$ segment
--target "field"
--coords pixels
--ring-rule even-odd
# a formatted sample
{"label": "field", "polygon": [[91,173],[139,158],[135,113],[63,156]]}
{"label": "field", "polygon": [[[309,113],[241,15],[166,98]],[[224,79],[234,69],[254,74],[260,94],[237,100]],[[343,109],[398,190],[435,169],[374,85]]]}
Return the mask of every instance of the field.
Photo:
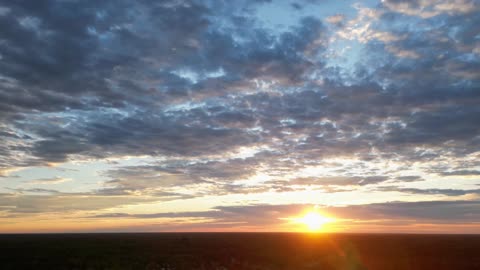
{"label": "field", "polygon": [[480,269],[480,235],[405,235],[383,234],[307,234],[273,233],[146,233],[142,234],[74,234],[0,235],[0,269],[167,269],[171,270],[184,269],[290,269],[294,270],[307,269],[377,269],[381,270],[396,269],[420,269],[425,270],[458,269]]}

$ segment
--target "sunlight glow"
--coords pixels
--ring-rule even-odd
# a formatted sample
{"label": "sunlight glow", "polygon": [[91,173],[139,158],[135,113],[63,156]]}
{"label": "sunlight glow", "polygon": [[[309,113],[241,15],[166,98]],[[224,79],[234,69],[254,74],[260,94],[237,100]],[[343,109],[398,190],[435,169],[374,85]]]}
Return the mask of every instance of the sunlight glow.
{"label": "sunlight glow", "polygon": [[334,219],[330,217],[325,216],[321,214],[317,211],[316,210],[312,210],[303,215],[303,216],[291,219],[292,220],[296,223],[301,224],[302,224],[308,228],[308,230],[313,232],[321,230],[323,226],[324,225],[328,223],[334,222]]}

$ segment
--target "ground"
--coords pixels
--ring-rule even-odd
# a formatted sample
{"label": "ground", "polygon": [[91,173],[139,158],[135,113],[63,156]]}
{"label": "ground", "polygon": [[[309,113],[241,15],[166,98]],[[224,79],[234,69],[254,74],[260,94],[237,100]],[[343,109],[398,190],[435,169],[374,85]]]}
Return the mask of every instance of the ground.
{"label": "ground", "polygon": [[54,234],[32,235],[0,235],[0,269],[167,269],[171,270],[190,269],[270,269],[274,270],[285,269],[299,270],[304,269],[367,269],[371,270],[406,269],[438,270],[445,269],[480,269],[480,235],[405,235],[383,234],[304,234],[282,233],[145,233],[141,234]]}

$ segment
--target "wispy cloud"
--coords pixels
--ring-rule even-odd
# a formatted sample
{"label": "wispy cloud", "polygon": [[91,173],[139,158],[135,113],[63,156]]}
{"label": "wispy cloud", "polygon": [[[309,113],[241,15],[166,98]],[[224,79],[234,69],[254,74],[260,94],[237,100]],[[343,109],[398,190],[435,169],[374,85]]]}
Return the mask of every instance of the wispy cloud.
{"label": "wispy cloud", "polygon": [[29,181],[28,180],[27,184],[49,185],[59,184],[62,183],[72,181],[72,179],[70,178],[57,177],[54,177],[50,178],[42,178]]}

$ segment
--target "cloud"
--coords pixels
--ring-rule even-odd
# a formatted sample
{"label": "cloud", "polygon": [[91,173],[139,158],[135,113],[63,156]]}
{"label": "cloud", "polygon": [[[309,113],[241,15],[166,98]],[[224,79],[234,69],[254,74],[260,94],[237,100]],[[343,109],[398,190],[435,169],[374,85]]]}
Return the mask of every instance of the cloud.
{"label": "cloud", "polygon": [[455,170],[453,171],[446,171],[441,173],[441,175],[446,176],[475,176],[480,175],[480,171],[474,170]]}
{"label": "cloud", "polygon": [[445,0],[433,2],[426,0],[405,1],[391,0],[381,1],[387,8],[393,11],[413,16],[418,16],[424,18],[428,18],[440,15],[446,13],[452,15],[454,14],[469,13],[473,12],[479,8],[477,1],[467,0]]}
{"label": "cloud", "polygon": [[28,184],[38,184],[43,185],[58,184],[71,181],[73,180],[69,178],[57,177],[53,177],[51,178],[42,178],[29,181],[28,180]]}
{"label": "cloud", "polygon": [[[260,29],[247,30],[241,23],[232,25],[235,31],[248,31],[242,34],[244,42],[238,42],[227,32],[214,28],[215,20],[206,16],[211,13],[210,7],[195,3],[180,6],[177,2],[153,3],[138,3],[129,9],[124,3],[105,2],[98,6],[95,14],[89,12],[92,2],[74,2],[65,3],[53,2],[42,9],[33,5],[14,4],[4,20],[10,20],[12,25],[5,37],[1,75],[8,79],[8,91],[2,92],[6,115],[27,114],[13,125],[38,139],[32,142],[29,151],[35,157],[48,162],[62,162],[72,155],[100,156],[104,153],[154,154],[197,155],[212,151],[222,151],[229,147],[240,146],[256,140],[252,135],[240,129],[250,127],[256,122],[252,116],[240,111],[229,111],[227,105],[223,111],[195,110],[177,111],[167,108],[173,103],[224,95],[254,87],[254,80],[267,80],[293,86],[301,81],[312,64],[305,54],[321,48],[310,46],[321,36],[323,29],[320,21],[313,18],[305,18],[299,27],[276,38]],[[34,124],[33,116],[27,115],[32,111],[54,113],[56,117],[67,124],[62,128],[52,121],[50,125]],[[66,10],[78,10],[75,25],[60,23],[73,15]],[[18,18],[34,18],[35,24],[26,30]],[[145,15],[145,22],[138,22],[133,16],[136,12]],[[120,114],[109,113],[97,114],[96,110],[108,111],[123,110]],[[32,51],[30,59],[26,54],[16,54],[14,47],[24,52]],[[39,35],[44,30],[59,41]],[[125,146],[136,141],[141,142],[137,147]],[[12,95],[19,87],[25,94]],[[56,44],[63,44],[62,50],[55,49]],[[133,113],[139,105],[145,110]],[[29,43],[21,38],[21,34],[29,38]],[[45,48],[34,53],[35,48]]]}
{"label": "cloud", "polygon": [[11,189],[17,193],[22,194],[26,193],[31,194],[57,194],[61,193],[57,190],[53,189],[35,188],[17,188],[15,189]]}
{"label": "cloud", "polygon": [[397,47],[391,46],[387,46],[387,50],[396,56],[402,58],[406,58],[417,59],[421,57],[417,52],[403,49],[401,49]]}
{"label": "cloud", "polygon": [[345,19],[345,15],[341,14],[338,14],[327,17],[326,20],[327,22],[336,26],[342,26]]}
{"label": "cloud", "polygon": [[303,178],[295,179],[289,182],[289,184],[296,185],[336,185],[340,186],[347,185],[358,185],[360,186],[376,184],[389,180],[389,177],[383,176],[364,176],[366,177],[358,176],[330,176],[332,177],[307,178]]}
{"label": "cloud", "polygon": [[[318,211],[323,211],[334,217],[339,219],[363,221],[369,221],[374,220],[380,224],[389,224],[390,221],[399,222],[404,221],[411,224],[426,223],[476,223],[480,222],[479,201],[429,201],[427,202],[391,202],[361,205],[341,206],[331,206],[317,207]],[[134,214],[118,213],[102,214],[91,216],[89,218],[133,218],[144,219],[167,218],[187,218],[191,217],[215,219],[212,223],[219,222],[244,222],[249,225],[256,226],[261,226],[278,223],[281,218],[297,216],[304,211],[312,207],[311,205],[253,205],[249,206],[220,206],[215,208],[210,211],[190,212],[178,212],[143,214]]]}
{"label": "cloud", "polygon": [[[328,39],[327,33],[320,21],[313,18],[304,18],[298,26],[275,37],[260,29],[252,29],[244,24],[253,19],[249,13],[241,14],[246,21],[227,24],[233,32],[224,31],[215,25],[226,18],[212,16],[212,8],[196,3],[180,6],[174,3],[138,3],[130,12],[145,13],[145,21],[141,26],[122,3],[114,6],[108,1],[98,7],[97,15],[88,14],[89,4],[73,3],[81,11],[77,16],[81,17],[75,26],[53,25],[50,20],[60,21],[71,14],[53,11],[65,8],[59,3],[48,5],[44,10],[28,5],[14,5],[6,16],[12,21],[28,14],[32,17],[29,29],[17,21],[14,25],[23,31],[40,32],[44,27],[71,40],[79,40],[91,46],[70,49],[81,51],[81,60],[75,60],[76,66],[64,68],[57,78],[64,86],[39,88],[43,85],[35,81],[35,88],[26,85],[24,89],[31,92],[13,97],[27,97],[42,93],[41,104],[58,101],[59,107],[48,105],[48,111],[35,103],[16,102],[13,98],[7,103],[16,107],[10,113],[27,112],[32,109],[45,112],[55,111],[55,115],[35,116],[27,114],[13,123],[14,127],[37,139],[22,147],[15,146],[18,150],[32,155],[30,164],[37,162],[63,162],[76,155],[100,158],[107,155],[171,155],[198,156],[213,152],[220,152],[255,143],[269,143],[276,139],[285,140],[285,145],[292,144],[296,152],[315,155],[321,152],[325,155],[336,152],[368,151],[371,145],[382,146],[377,126],[365,125],[355,115],[378,117],[388,111],[389,117],[396,117],[409,125],[406,129],[393,128],[386,136],[389,143],[409,141],[417,144],[421,140],[448,138],[446,130],[422,130],[431,122],[435,116],[450,115],[455,108],[444,108],[432,113],[428,111],[409,117],[400,105],[409,104],[415,107],[422,98],[428,103],[433,91],[425,90],[416,74],[421,74],[430,67],[415,72],[394,70],[379,69],[375,72],[396,83],[402,72],[415,77],[401,82],[410,84],[398,88],[394,85],[386,91],[382,90],[381,82],[361,81],[347,87],[336,77],[331,77],[321,86],[312,85],[307,76],[313,72],[322,72],[323,63],[311,58],[312,48],[321,54]],[[379,31],[371,25],[371,40],[379,40],[400,51],[416,51],[406,47],[424,41],[415,39],[421,35],[396,34],[397,29]],[[474,121],[468,123],[469,115],[475,115],[475,110],[467,107],[457,115],[470,130],[457,128],[459,134],[476,134]],[[383,11],[359,8],[359,17],[380,22],[384,20]],[[53,66],[69,63],[68,56],[56,55],[55,49],[45,51],[46,57],[54,59]],[[334,129],[314,125],[322,119],[341,119]],[[97,87],[81,86],[70,78],[82,78],[82,83],[94,83],[98,74],[104,78]],[[454,98],[454,90],[434,89],[445,101]],[[269,93],[252,93],[252,88],[259,88],[259,81],[275,90]],[[76,105],[65,100],[71,96],[72,86],[79,87],[80,99],[74,98]],[[298,145],[286,132],[293,132],[298,137],[306,136],[306,141]],[[13,77],[6,70],[4,75],[18,82],[27,83],[29,79]],[[13,157],[4,166],[10,166],[15,162],[10,147],[4,155]],[[34,74],[49,70],[40,68],[23,73]],[[281,92],[292,85],[299,89],[295,92]],[[343,139],[334,139],[339,132],[348,135]],[[293,120],[295,124],[281,125],[285,119]],[[475,94],[467,88],[461,95]],[[187,21],[177,22],[178,18],[190,17]],[[25,64],[25,69],[32,69],[36,65]],[[414,94],[407,89],[422,89]],[[44,14],[55,14],[50,18],[44,18]],[[353,127],[357,129],[355,133],[346,130]],[[169,37],[158,41],[155,36]],[[89,69],[81,66],[83,62],[88,63]],[[42,42],[42,36],[38,36],[35,42]],[[37,76],[47,81],[48,75]],[[180,107],[171,109],[172,102]],[[60,120],[65,123],[61,126],[55,124]],[[12,31],[11,40],[17,40]],[[144,35],[158,31],[157,35]]]}
{"label": "cloud", "polygon": [[[20,195],[2,194],[0,197],[0,205],[11,207],[6,210],[10,214],[29,214],[52,213],[69,213],[77,211],[90,211],[103,209],[118,206],[134,204],[156,200],[160,199],[158,198],[153,199],[149,198],[118,196],[91,196],[83,194],[73,195],[59,194],[56,192],[47,191],[48,195]],[[29,190],[29,192],[39,192],[44,193],[46,190]]]}
{"label": "cloud", "polygon": [[401,176],[395,177],[394,182],[412,182],[421,181],[425,180],[420,176],[412,175],[407,175],[405,176]]}
{"label": "cloud", "polygon": [[458,196],[466,195],[469,194],[473,194],[480,195],[480,189],[469,190],[459,189],[446,189],[430,188],[426,189],[412,188],[404,188],[392,186],[389,186],[385,187],[378,187],[379,190],[384,191],[396,191],[400,192],[413,194],[432,195]]}
{"label": "cloud", "polygon": [[146,203],[166,201],[190,198],[192,196],[177,193],[165,192],[158,192],[150,194],[152,196],[143,196],[137,195],[121,190],[113,190],[107,189],[97,190],[93,192],[75,193],[68,193],[50,189],[34,188],[30,189],[14,189],[15,193],[11,194],[4,193],[0,195],[0,205],[7,207],[6,212],[13,215],[22,216],[27,216],[33,214],[39,214],[56,213],[61,215],[84,211],[99,211],[111,208]]}

